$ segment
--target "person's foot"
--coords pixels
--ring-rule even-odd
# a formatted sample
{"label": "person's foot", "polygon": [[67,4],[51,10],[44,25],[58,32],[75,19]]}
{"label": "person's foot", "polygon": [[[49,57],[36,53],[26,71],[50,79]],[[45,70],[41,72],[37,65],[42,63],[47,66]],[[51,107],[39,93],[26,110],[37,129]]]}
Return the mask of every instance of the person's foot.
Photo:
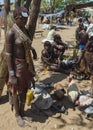
{"label": "person's foot", "polygon": [[20,113],[21,116],[23,120],[31,122],[32,120],[32,118],[27,116],[23,111],[22,113]]}
{"label": "person's foot", "polygon": [[17,123],[20,127],[24,127],[25,125],[25,123],[21,116],[18,116],[16,117]]}

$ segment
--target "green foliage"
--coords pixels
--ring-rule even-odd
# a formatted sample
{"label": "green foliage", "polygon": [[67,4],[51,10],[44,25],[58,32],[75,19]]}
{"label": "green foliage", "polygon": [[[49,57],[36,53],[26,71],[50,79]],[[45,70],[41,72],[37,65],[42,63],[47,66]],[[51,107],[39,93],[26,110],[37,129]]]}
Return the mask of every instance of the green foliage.
{"label": "green foliage", "polygon": [[62,0],[49,0],[51,1],[47,0],[42,0],[41,5],[41,9],[51,9],[51,10],[53,13],[55,9],[60,8],[61,8],[63,4]]}
{"label": "green foliage", "polygon": [[54,12],[55,9],[61,8],[63,3],[62,4],[62,0],[51,0],[50,3],[51,7],[51,11]]}
{"label": "green foliage", "polygon": [[41,5],[41,7],[39,8],[46,10],[48,8],[50,8],[50,4],[49,1],[45,0],[42,0]]}
{"label": "green foliage", "polygon": [[54,10],[58,9],[62,9],[63,6],[68,4],[72,4],[82,2],[86,2],[86,0],[65,0],[65,3],[64,0],[42,0],[41,5],[41,9],[46,10],[51,9],[52,14],[54,11]]}
{"label": "green foliage", "polygon": [[60,8],[62,5],[62,0],[51,0],[50,2],[51,6],[55,8],[56,10],[56,8]]}

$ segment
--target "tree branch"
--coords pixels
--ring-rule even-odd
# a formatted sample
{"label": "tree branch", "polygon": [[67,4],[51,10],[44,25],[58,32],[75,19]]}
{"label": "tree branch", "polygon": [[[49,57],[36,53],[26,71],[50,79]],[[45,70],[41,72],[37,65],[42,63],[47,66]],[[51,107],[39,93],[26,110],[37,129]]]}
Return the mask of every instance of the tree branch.
{"label": "tree branch", "polygon": [[41,0],[33,0],[31,14],[30,12],[30,17],[29,22],[27,26],[28,29],[30,33],[31,40],[33,40],[33,38],[35,31],[37,20],[40,9]]}
{"label": "tree branch", "polygon": [[15,0],[15,8],[20,6],[21,4],[21,0]]}

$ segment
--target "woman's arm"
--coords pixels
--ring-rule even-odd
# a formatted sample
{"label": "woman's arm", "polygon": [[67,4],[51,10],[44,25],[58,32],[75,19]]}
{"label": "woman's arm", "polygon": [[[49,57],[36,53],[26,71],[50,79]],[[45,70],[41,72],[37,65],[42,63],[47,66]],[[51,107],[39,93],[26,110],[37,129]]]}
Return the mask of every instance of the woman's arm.
{"label": "woman's arm", "polygon": [[11,29],[7,34],[6,39],[6,45],[5,43],[6,49],[6,54],[8,69],[9,73],[10,81],[12,85],[17,85],[17,80],[15,71],[14,66],[14,58],[13,60],[14,56],[14,45],[15,39],[14,34]]}

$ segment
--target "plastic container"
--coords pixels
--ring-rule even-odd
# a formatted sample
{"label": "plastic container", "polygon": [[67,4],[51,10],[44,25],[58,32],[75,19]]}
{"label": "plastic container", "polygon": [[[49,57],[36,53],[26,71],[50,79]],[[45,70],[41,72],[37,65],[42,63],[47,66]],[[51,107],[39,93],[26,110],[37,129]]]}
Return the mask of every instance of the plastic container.
{"label": "plastic container", "polygon": [[47,66],[43,69],[46,71],[50,70],[49,69],[49,67]]}
{"label": "plastic container", "polygon": [[26,96],[26,104],[29,106],[30,105],[32,100],[34,99],[34,95],[32,90],[30,89],[28,89]]}

